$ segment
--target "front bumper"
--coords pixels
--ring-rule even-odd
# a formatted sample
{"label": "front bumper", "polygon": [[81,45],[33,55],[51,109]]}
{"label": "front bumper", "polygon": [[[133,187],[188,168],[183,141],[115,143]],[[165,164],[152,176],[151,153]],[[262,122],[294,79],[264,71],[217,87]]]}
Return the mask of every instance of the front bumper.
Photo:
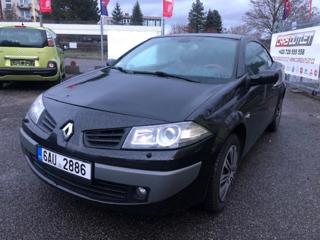
{"label": "front bumper", "polygon": [[0,81],[6,81],[27,80],[25,81],[34,80],[46,80],[50,81],[53,80],[57,80],[59,76],[58,72],[58,68],[51,68],[53,69],[47,68],[0,68]]}
{"label": "front bumper", "polygon": [[[195,183],[199,186],[198,181],[202,166],[202,162],[200,161],[188,166],[170,171],[160,171],[136,169],[108,165],[100,163],[93,163],[93,180],[90,182],[84,181],[61,171],[52,168],[41,163],[36,160],[36,155],[38,143],[32,138],[22,129],[20,129],[20,136],[22,148],[29,165],[36,175],[49,184],[55,187],[67,192],[85,199],[100,203],[116,205],[122,205],[126,206],[135,205],[148,205],[158,203],[172,198],[179,193],[183,192]],[[137,199],[136,192],[137,187],[144,187],[148,192],[146,199]],[[195,200],[202,194],[193,197],[191,193],[188,189],[188,195]],[[203,191],[206,186],[202,186]]]}

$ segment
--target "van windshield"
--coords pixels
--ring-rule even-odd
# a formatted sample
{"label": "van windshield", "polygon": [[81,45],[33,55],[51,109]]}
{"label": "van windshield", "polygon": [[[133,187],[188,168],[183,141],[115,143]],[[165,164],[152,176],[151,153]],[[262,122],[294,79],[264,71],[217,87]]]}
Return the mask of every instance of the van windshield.
{"label": "van windshield", "polygon": [[48,45],[47,40],[46,34],[45,30],[32,29],[24,28],[4,28],[0,29],[0,46],[5,47],[15,47],[42,48]]}

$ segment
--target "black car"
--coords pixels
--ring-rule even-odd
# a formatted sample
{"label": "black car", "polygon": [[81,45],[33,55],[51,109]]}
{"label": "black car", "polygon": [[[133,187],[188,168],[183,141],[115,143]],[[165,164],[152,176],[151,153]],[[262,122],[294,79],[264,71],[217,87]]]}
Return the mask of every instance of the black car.
{"label": "black car", "polygon": [[71,79],[49,90],[35,100],[24,120],[20,131],[22,147],[28,163],[34,173],[48,184],[79,197],[109,206],[123,209],[149,213],[165,213],[199,205],[210,211],[221,211],[224,207],[240,161],[266,129],[274,131],[278,128],[285,91],[283,65],[273,61],[267,50],[259,42],[248,37],[218,34],[191,34],[152,38],[139,45],[108,66]]}

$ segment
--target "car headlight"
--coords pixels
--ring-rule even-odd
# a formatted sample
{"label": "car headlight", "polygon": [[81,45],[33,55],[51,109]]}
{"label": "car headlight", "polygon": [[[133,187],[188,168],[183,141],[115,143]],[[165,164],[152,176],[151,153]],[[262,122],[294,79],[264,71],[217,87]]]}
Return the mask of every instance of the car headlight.
{"label": "car headlight", "polygon": [[169,124],[148,126],[138,127],[133,127],[127,137],[123,145],[124,149],[168,149],[176,148],[187,145],[191,144],[211,135],[211,133],[204,128],[195,123],[191,122],[183,122],[179,123],[175,123]]}
{"label": "car headlight", "polygon": [[38,96],[31,106],[29,111],[28,114],[31,120],[36,124],[37,124],[41,115],[45,109],[42,98],[42,94],[39,96]]}

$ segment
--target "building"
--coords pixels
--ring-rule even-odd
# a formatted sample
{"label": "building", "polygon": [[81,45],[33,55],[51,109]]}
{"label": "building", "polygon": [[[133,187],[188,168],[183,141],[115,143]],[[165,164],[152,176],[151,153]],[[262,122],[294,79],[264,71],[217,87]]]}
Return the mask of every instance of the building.
{"label": "building", "polygon": [[[161,25],[161,17],[147,16],[143,16],[143,25],[146,26],[160,27]],[[123,17],[123,19],[121,23],[123,25],[130,25],[131,23],[131,17],[127,12]],[[111,25],[113,25],[113,18],[110,16],[106,17],[104,17],[104,24]]]}
{"label": "building", "polygon": [[[8,21],[15,20],[27,21],[31,21],[33,18],[33,0],[0,0],[1,6],[1,18]],[[38,5],[38,0],[34,0],[35,6],[35,12],[36,18],[38,15],[38,9],[39,3]]]}

